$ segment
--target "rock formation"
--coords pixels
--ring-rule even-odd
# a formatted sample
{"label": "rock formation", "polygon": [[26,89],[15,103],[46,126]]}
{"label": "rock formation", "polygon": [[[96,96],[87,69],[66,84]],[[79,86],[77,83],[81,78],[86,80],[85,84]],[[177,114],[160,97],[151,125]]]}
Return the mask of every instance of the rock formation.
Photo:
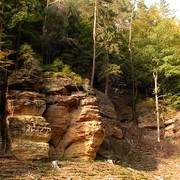
{"label": "rock formation", "polygon": [[[144,101],[137,104],[137,108],[138,122],[138,126],[141,133],[142,138],[146,139],[147,140],[157,140],[157,120],[156,116],[155,105],[154,101],[146,100],[148,101]],[[164,135],[164,123],[162,118],[160,118],[160,129],[161,137],[165,136]]]}
{"label": "rock formation", "polygon": [[123,133],[121,129],[121,125],[115,110],[114,106],[109,98],[103,93],[97,90],[95,90],[96,95],[98,100],[98,105],[100,110],[100,114],[102,117],[103,121],[103,125],[105,129],[105,139],[102,144],[98,152],[98,158],[118,160],[121,159],[129,152],[130,148],[130,147],[126,140],[123,139]]}
{"label": "rock formation", "polygon": [[33,160],[37,160],[48,157],[49,149],[49,145],[48,143],[50,139],[51,135],[51,130],[48,122],[41,116],[46,108],[45,96],[39,91],[42,84],[41,79],[37,77],[30,77],[22,71],[20,75],[13,74],[9,77],[8,82],[8,89],[7,94],[6,109],[9,114],[6,119],[8,131],[8,148],[12,153],[15,156],[20,159]]}
{"label": "rock formation", "polygon": [[180,152],[180,112],[176,112],[178,113],[175,113],[168,118],[166,118],[165,123],[165,138],[167,138],[172,144],[176,146],[179,150]]}
{"label": "rock formation", "polygon": [[56,158],[63,158],[63,157],[76,159],[91,160],[95,159],[99,147],[104,139],[104,130],[102,124],[102,119],[99,111],[96,97],[91,95],[87,96],[83,89],[82,85],[76,85],[71,79],[59,78],[54,79],[50,78],[45,80],[44,86],[43,88],[46,93],[47,108],[44,116],[50,124],[52,130],[52,134],[50,142],[51,147],[50,150],[50,156]]}
{"label": "rock formation", "polygon": [[[142,138],[146,139],[147,140],[156,140],[157,138],[157,124],[155,108],[155,103],[152,101],[148,100],[137,104],[138,122],[138,126],[140,130]],[[180,148],[180,112],[176,112],[171,114],[170,114],[163,117],[160,117],[160,127],[161,139],[166,139],[174,145],[179,148]]]}

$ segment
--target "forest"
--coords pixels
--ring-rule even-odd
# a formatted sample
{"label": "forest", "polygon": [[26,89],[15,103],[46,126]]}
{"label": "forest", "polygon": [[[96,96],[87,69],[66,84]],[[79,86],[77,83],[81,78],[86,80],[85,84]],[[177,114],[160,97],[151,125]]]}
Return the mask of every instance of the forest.
{"label": "forest", "polygon": [[160,0],[150,6],[145,5],[146,0],[0,0],[0,179],[70,179],[74,180],[89,179],[174,179],[179,179],[180,175],[180,55],[180,19],[175,15],[175,11],[171,9],[166,0]]}
{"label": "forest", "polygon": [[128,94],[131,105],[134,109],[138,99],[153,98],[155,94],[165,105],[179,110],[180,104],[180,21],[174,14],[165,0],[160,0],[158,4],[147,7],[144,0],[135,1],[131,0],[37,0],[28,1],[24,0],[1,0],[0,5],[0,69],[8,72],[8,74],[15,73],[21,68],[27,69],[30,73],[32,69],[40,68],[47,73],[53,71],[55,76],[72,77],[76,80],[87,78],[91,81],[91,86],[103,91],[107,95],[113,91]]}

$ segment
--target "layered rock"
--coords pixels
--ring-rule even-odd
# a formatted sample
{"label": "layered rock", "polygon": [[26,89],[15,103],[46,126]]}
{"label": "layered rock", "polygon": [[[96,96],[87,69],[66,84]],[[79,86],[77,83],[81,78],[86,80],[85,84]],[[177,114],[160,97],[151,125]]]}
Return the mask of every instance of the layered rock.
{"label": "layered rock", "polygon": [[96,90],[95,92],[98,100],[98,105],[100,110],[100,114],[103,120],[103,125],[105,129],[105,139],[102,144],[98,152],[98,158],[108,159],[112,159],[116,160],[117,159],[121,159],[129,152],[130,148],[129,144],[123,138],[123,133],[121,129],[121,125],[115,110],[114,106],[111,101],[105,94],[101,92]]}
{"label": "layered rock", "polygon": [[165,123],[165,138],[169,139],[170,142],[174,145],[180,150],[180,112],[178,112],[174,114],[168,118],[166,118]]}
{"label": "layered rock", "polygon": [[[137,104],[138,126],[141,133],[142,138],[146,139],[147,140],[156,140],[157,138],[157,121],[156,114],[155,105],[154,101],[148,100],[146,101],[144,101]],[[160,118],[160,131],[162,138],[164,135],[164,123],[162,118]]]}
{"label": "layered rock", "polygon": [[[0,124],[0,155],[2,152],[2,133],[1,128],[2,128]],[[0,118],[1,120],[1,116]]]}
{"label": "layered rock", "polygon": [[49,145],[48,143],[50,139],[51,135],[51,130],[48,123],[42,116],[42,115],[46,108],[45,96],[39,92],[40,88],[42,84],[41,79],[33,77],[26,76],[26,74],[22,74],[22,76],[18,77],[14,75],[10,76],[8,80],[8,89],[7,94],[6,109],[9,114],[6,119],[8,130],[8,141],[9,139],[8,145],[9,149],[16,157],[20,159],[33,160],[37,160],[48,157],[49,149]]}
{"label": "layered rock", "polygon": [[91,160],[95,159],[99,147],[104,139],[104,130],[102,124],[102,119],[99,111],[96,97],[92,96],[87,96],[85,92],[81,91],[84,88],[80,85],[76,85],[72,80],[63,78],[57,78],[51,79],[45,79],[44,87],[43,88],[46,93],[47,108],[45,113],[45,117],[50,124],[52,130],[52,134],[50,142],[51,147],[50,152],[51,157],[61,158],[66,157],[76,159]]}

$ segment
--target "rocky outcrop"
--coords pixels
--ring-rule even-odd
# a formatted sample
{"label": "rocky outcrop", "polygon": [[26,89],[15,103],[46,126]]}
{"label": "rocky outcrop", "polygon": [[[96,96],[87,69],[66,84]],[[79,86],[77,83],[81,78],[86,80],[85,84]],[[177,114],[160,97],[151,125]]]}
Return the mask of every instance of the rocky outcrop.
{"label": "rocky outcrop", "polygon": [[122,95],[114,96],[113,93],[109,95],[112,102],[113,102],[115,110],[117,114],[119,120],[123,123],[130,122],[132,119],[133,118],[132,113],[132,109],[130,105],[129,106],[128,97],[126,95]]}
{"label": "rocky outcrop", "polygon": [[180,112],[176,112],[178,113],[175,113],[168,118],[166,118],[165,123],[165,138],[166,138],[174,145],[180,150]]}
{"label": "rocky outcrop", "polygon": [[75,84],[71,79],[59,78],[50,78],[43,81],[45,82],[43,88],[46,94],[47,109],[44,116],[50,124],[52,130],[52,134],[50,142],[51,147],[50,150],[50,156],[56,158],[62,158],[64,157],[76,159],[91,160],[95,159],[99,147],[104,139],[104,130],[102,124],[102,119],[99,111],[96,97],[91,95],[87,96],[83,90],[83,86]]}
{"label": "rocky outcrop", "polygon": [[[138,126],[141,133],[141,137],[144,139],[151,141],[153,140],[157,140],[157,123],[155,107],[155,102],[149,99],[149,100],[144,101],[137,104],[138,122]],[[167,113],[164,117],[160,117],[160,131],[161,139],[165,139],[164,138],[170,142],[178,148],[180,148],[180,112],[176,112],[168,115]]]}
{"label": "rocky outcrop", "polygon": [[37,160],[48,157],[49,149],[49,145],[48,143],[50,139],[51,135],[51,130],[48,123],[42,116],[42,115],[46,108],[45,96],[40,92],[40,88],[42,84],[41,78],[37,77],[30,77],[22,72],[21,76],[11,75],[8,80],[8,89],[7,94],[6,109],[9,114],[6,120],[8,131],[8,146],[12,153],[17,158],[27,160]]}
{"label": "rocky outcrop", "polygon": [[99,91],[95,90],[96,95],[98,100],[98,105],[100,110],[100,114],[103,120],[103,125],[105,129],[105,139],[102,144],[98,152],[98,158],[109,159],[115,159],[113,160],[121,159],[129,152],[130,148],[129,144],[123,138],[123,133],[121,129],[121,125],[115,110],[114,106],[109,98],[103,93]]}
{"label": "rocky outcrop", "polygon": [[[136,109],[138,117],[138,124],[139,130],[141,134],[142,138],[143,138],[147,140],[156,140],[157,138],[157,122],[155,106],[155,102],[150,99],[142,102],[140,102],[138,103]],[[164,135],[164,123],[162,118],[160,116],[160,129],[161,137],[165,136]]]}
{"label": "rocky outcrop", "polygon": [[11,75],[8,80],[8,90],[6,96],[6,109],[9,114],[7,115],[6,121],[8,132],[8,147],[15,156],[20,159],[37,160],[48,157],[55,158],[70,158],[78,160],[94,160],[97,156],[105,159],[121,159],[129,152],[130,146],[124,138],[120,123],[114,107],[109,98],[99,91],[95,90],[93,94],[86,85],[84,88],[82,84],[75,83],[72,79],[66,78],[49,78],[37,76],[34,73],[32,77],[26,74],[23,70],[19,73]]}

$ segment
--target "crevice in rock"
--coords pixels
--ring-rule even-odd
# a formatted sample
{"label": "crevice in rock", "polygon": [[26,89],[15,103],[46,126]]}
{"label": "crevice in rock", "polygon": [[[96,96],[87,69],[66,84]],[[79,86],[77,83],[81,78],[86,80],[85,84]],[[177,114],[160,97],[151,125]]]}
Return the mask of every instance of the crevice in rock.
{"label": "crevice in rock", "polygon": [[70,124],[70,120],[69,123],[67,127],[59,140],[57,144],[58,145],[54,145],[53,142],[52,144],[50,139],[50,144],[56,149],[60,143],[63,138],[63,137],[65,134],[71,123]]}
{"label": "crevice in rock", "polygon": [[2,142],[2,146],[1,148],[3,152],[6,152],[8,148],[7,143],[8,145],[7,140],[7,133],[6,120],[6,116],[7,114],[5,106],[6,106],[6,99],[7,83],[7,78],[8,74],[7,69],[4,71],[3,71],[0,73],[2,78],[1,81],[0,88],[1,86],[1,97],[0,97],[1,99],[0,104],[1,102],[0,107],[1,117],[0,124],[1,132]]}

